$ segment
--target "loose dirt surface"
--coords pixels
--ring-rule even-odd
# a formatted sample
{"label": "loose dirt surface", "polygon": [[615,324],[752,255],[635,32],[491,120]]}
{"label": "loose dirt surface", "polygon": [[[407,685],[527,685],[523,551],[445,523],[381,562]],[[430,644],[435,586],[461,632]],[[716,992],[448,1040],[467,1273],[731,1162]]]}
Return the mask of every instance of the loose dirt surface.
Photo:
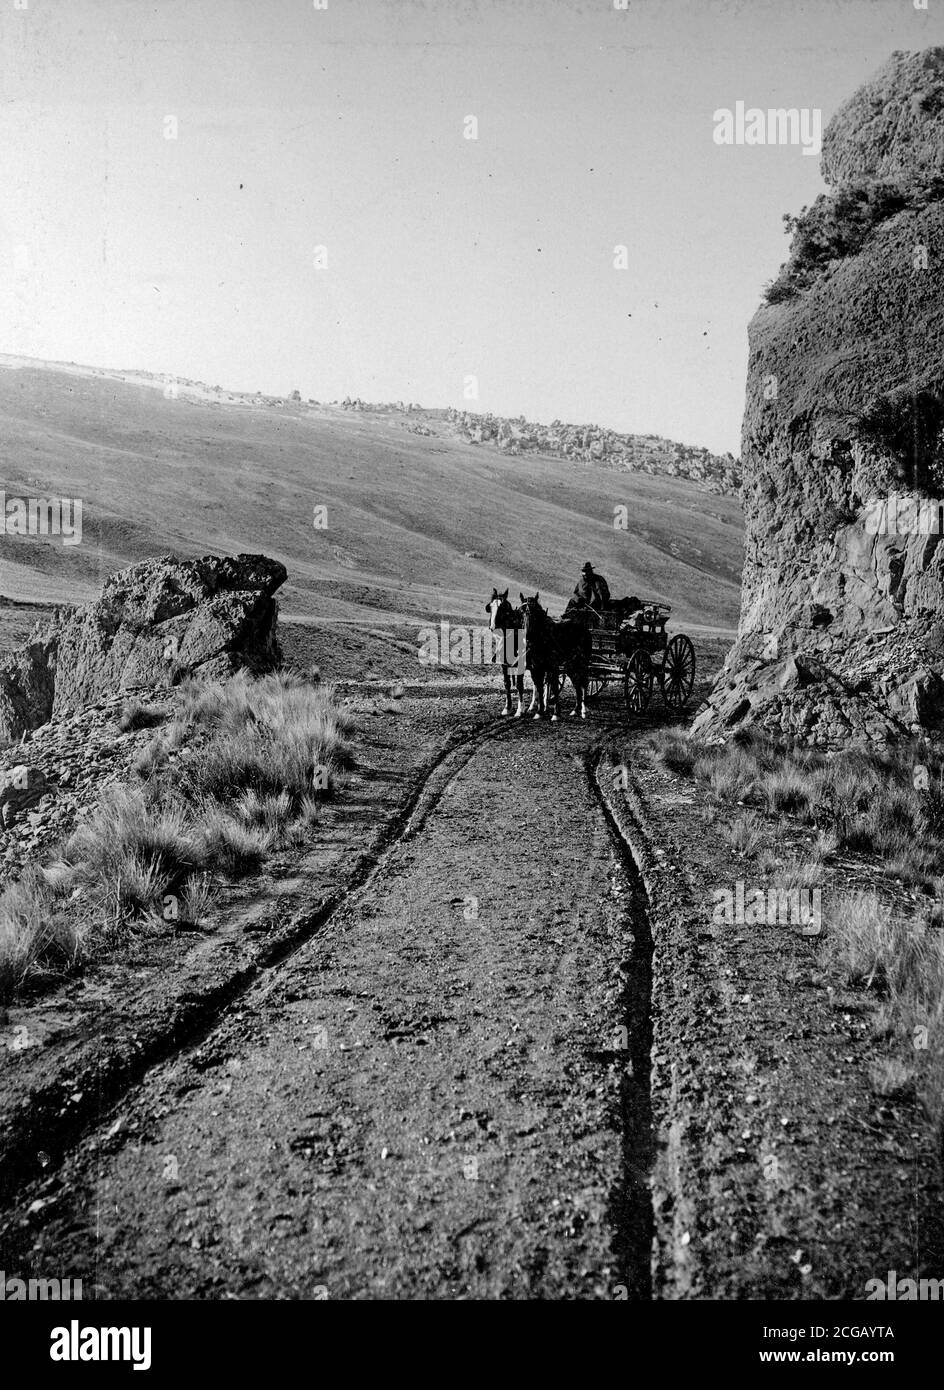
{"label": "loose dirt surface", "polygon": [[258,981],[199,1045],[154,1069],[71,1155],[53,1178],[23,1192],[3,1234],[5,1268],[68,1266],[102,1297],[648,1297],[649,1285],[647,1041],[645,921],[626,862],[601,810],[585,761],[603,732],[620,724],[616,706],[584,725],[497,721],[382,858],[371,879],[292,957]]}
{"label": "loose dirt surface", "polygon": [[[739,925],[716,920],[716,889],[768,888],[776,877],[756,864],[762,848],[790,862],[808,862],[813,832],[790,816],[758,813],[760,844],[750,853],[733,848],[727,832],[740,807],[712,808],[705,785],[665,771],[646,747],[631,743],[621,746],[632,772],[626,793],[608,794],[644,877],[653,939],[651,1097],[658,1135],[652,1175],[655,1243],[653,1297],[661,1298],[865,1299],[868,1281],[898,1269],[901,1278],[937,1278],[944,1267],[940,1132],[910,1085],[890,1094],[877,1090],[870,1074],[889,1054],[889,1044],[877,1024],[880,1000],[873,991],[850,987],[824,957],[821,938],[796,921]],[[823,931],[828,934],[836,901],[851,888],[858,892],[876,869],[835,859],[825,864],[821,883]]]}
{"label": "loose dirt surface", "polygon": [[[341,685],[358,718],[359,770],[301,851],[272,863],[261,881],[234,890],[202,939],[143,941],[52,997],[11,1010],[8,1029],[37,1031],[42,1045],[0,1058],[0,1121],[11,1142],[0,1228],[0,1266],[12,1277],[82,1277],[86,1296],[110,1298],[863,1298],[866,1278],[939,1271],[940,1170],[932,1127],[913,1100],[876,1097],[868,1078],[879,1047],[868,1026],[868,1004],[819,969],[813,944],[795,929],[733,930],[711,922],[712,888],[745,873],[723,831],[700,816],[704,794],[655,765],[644,736],[667,719],[658,696],[648,717],[628,721],[617,693],[607,691],[586,723],[499,719],[495,686],[430,680],[402,698]],[[73,1079],[92,1045],[109,1064],[91,1084]],[[699,647],[701,692],[721,650]]]}

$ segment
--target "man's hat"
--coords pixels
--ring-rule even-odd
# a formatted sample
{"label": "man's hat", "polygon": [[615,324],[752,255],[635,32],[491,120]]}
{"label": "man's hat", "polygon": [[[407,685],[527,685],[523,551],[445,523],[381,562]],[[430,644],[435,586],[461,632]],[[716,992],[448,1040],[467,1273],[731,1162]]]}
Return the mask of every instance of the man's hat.
{"label": "man's hat", "polygon": [[582,569],[582,573],[593,572],[591,562],[586,562]]}

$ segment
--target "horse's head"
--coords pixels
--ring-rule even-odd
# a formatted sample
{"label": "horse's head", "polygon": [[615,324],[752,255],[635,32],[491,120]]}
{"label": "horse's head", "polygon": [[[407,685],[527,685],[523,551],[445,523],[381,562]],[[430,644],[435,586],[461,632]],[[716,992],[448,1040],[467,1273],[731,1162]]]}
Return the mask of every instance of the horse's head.
{"label": "horse's head", "polygon": [[529,597],[521,593],[521,624],[525,634],[525,643],[527,648],[537,636],[545,630],[548,619],[546,610],[539,604],[539,593]]}
{"label": "horse's head", "polygon": [[493,632],[514,626],[514,609],[508,601],[508,589],[501,594],[493,587],[492,598],[484,605],[490,616],[489,627]]}
{"label": "horse's head", "polygon": [[532,594],[529,598],[521,593],[521,629],[524,635],[524,650],[529,670],[533,659],[540,663],[548,647],[548,634],[551,621],[548,616],[548,610],[541,608],[541,594]]}

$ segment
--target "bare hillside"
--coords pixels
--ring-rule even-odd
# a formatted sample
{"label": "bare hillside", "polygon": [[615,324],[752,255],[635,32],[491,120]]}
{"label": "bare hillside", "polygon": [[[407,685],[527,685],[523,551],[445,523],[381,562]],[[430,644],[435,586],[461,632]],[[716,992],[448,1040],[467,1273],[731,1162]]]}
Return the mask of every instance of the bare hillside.
{"label": "bare hillside", "polygon": [[[589,558],[607,575],[613,591],[668,598],[683,623],[730,629],[737,613],[742,531],[738,500],[709,494],[682,479],[615,474],[611,469],[533,454],[514,458],[455,439],[441,411],[358,410],[244,396],[185,382],[169,400],[158,377],[0,358],[0,418],[5,440],[4,486],[8,496],[69,496],[83,499],[82,544],[4,535],[0,557],[0,594],[23,603],[68,603],[94,599],[106,574],[149,556],[174,551],[183,556],[260,550],[283,561],[290,575],[282,597],[283,616],[403,636],[417,619],[444,617],[479,622],[493,583],[541,591],[553,608],[570,592],[582,563]],[[9,646],[28,614],[7,604],[0,608],[0,641]]]}

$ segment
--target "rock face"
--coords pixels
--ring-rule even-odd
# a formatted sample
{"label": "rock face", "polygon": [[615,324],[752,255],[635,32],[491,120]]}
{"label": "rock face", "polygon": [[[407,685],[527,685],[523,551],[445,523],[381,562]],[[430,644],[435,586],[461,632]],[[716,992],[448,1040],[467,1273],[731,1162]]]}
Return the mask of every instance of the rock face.
{"label": "rock face", "polygon": [[839,109],[830,122],[824,136],[821,166],[827,182],[834,185],[862,177],[871,178],[921,172],[944,173],[944,101],[941,94],[944,75],[944,48],[932,48],[919,53],[898,52]]}
{"label": "rock face", "polygon": [[[944,711],[944,551],[940,546],[944,515],[926,499],[944,499],[944,203],[933,199],[878,221],[856,253],[831,259],[807,289],[758,310],[749,328],[749,370],[742,436],[746,546],[739,634],[709,702],[692,727],[695,736],[721,738],[748,721],[825,746],[891,742],[940,728]],[[894,175],[906,189],[944,159],[944,49],[917,55],[898,54],[832,118],[824,144],[823,168],[827,178],[866,181]],[[915,504],[923,501],[923,518],[915,526]]]}
{"label": "rock face", "polygon": [[43,641],[31,641],[0,662],[0,737],[17,737],[23,730],[36,727],[47,720],[53,704],[54,692],[54,669],[49,660],[48,642]]}
{"label": "rock face", "polygon": [[285,566],[264,556],[243,555],[182,561],[171,556],[146,561],[108,577],[99,601],[58,615],[35,630],[29,643],[0,665],[0,734],[8,738],[119,692],[136,687],[160,688],[175,685],[188,673],[217,679],[244,667],[257,671],[272,669],[281,659],[276,636],[278,605],[273,595],[286,578]]}

